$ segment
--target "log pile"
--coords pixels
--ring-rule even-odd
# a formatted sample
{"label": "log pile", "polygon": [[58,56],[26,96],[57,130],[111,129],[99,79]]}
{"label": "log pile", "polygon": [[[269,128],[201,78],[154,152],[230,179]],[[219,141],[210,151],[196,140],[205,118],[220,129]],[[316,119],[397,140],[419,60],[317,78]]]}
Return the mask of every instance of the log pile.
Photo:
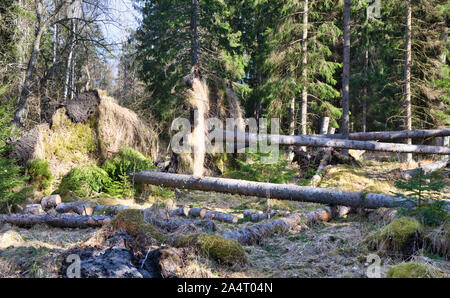
{"label": "log pile", "polygon": [[233,239],[244,245],[260,244],[264,239],[276,233],[285,233],[291,230],[303,230],[309,226],[321,222],[325,222],[336,216],[342,216],[346,214],[350,211],[350,208],[332,207],[325,207],[310,212],[302,213],[294,213],[286,217],[273,220],[232,231],[222,235],[223,237]]}
{"label": "log pile", "polygon": [[202,219],[209,220],[215,220],[228,223],[238,223],[238,217],[232,214],[224,213],[222,212],[209,210],[205,208],[197,208],[199,207],[192,208],[184,207],[180,207],[170,212],[170,216],[183,216],[198,217]]}

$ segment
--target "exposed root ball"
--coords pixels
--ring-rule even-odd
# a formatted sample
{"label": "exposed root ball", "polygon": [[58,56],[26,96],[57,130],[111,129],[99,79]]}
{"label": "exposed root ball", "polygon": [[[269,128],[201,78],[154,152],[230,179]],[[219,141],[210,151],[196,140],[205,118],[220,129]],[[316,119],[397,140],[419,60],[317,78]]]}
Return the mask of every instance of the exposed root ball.
{"label": "exposed root ball", "polygon": [[211,258],[219,262],[230,265],[239,264],[241,265],[246,263],[247,259],[244,248],[235,240],[222,237],[217,235],[201,234],[192,234],[176,238],[173,244],[177,247],[188,247],[188,246],[196,248],[199,253],[203,255]]}

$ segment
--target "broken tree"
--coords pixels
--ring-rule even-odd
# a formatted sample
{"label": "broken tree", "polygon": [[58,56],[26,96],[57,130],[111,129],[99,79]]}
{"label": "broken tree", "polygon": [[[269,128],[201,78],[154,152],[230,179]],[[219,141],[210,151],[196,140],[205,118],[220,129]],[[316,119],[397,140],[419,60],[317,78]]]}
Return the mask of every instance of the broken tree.
{"label": "broken tree", "polygon": [[321,136],[307,135],[297,136],[253,134],[251,133],[245,133],[222,131],[225,140],[231,142],[244,142],[250,144],[254,144],[263,141],[268,141],[273,144],[277,144],[289,146],[329,147],[344,149],[354,149],[372,151],[394,152],[401,153],[410,153],[431,154],[450,155],[450,147],[403,144],[399,143],[381,143],[374,141],[363,141],[343,139],[326,138]]}
{"label": "broken tree", "polygon": [[[279,199],[286,200],[301,201],[334,205],[341,205],[359,208],[363,208],[374,209],[382,207],[392,208],[395,207],[402,207],[409,208],[415,205],[414,200],[409,198],[401,198],[383,194],[369,193],[322,188],[317,188],[302,186],[280,184],[266,183],[223,178],[203,177],[201,178],[190,175],[166,173],[147,171],[141,171],[134,174],[135,183],[141,183],[176,188],[218,192]],[[450,204],[446,204],[445,208],[450,211]]]}

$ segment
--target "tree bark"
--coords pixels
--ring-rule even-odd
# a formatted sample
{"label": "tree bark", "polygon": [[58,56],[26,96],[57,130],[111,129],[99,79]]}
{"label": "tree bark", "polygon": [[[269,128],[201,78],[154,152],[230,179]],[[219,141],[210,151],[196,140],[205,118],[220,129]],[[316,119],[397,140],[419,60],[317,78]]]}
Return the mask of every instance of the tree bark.
{"label": "tree bark", "polygon": [[188,216],[189,214],[190,208],[186,207],[180,207],[177,209],[173,210],[170,212],[170,216]]}
{"label": "tree bark", "polygon": [[61,198],[59,195],[51,195],[49,196],[43,197],[41,201],[41,205],[44,210],[50,209],[52,208],[56,208],[58,204],[62,203]]}
{"label": "tree bark", "polygon": [[[331,154],[333,149],[334,148],[330,147],[323,152],[323,156],[316,171],[316,174],[312,177],[309,185],[312,187],[317,187],[321,181],[323,176],[323,172],[325,169],[331,157]],[[332,131],[334,132],[334,127]]]}
{"label": "tree bark", "polygon": [[[406,0],[406,16],[405,39],[405,50],[404,73],[404,82],[405,86],[404,101],[405,117],[404,128],[407,130],[412,130],[412,123],[411,100],[411,88],[410,84],[411,78],[411,0]],[[412,159],[412,154],[407,154],[406,157],[407,162],[410,162]],[[409,137],[406,141],[406,144],[412,144],[412,141]]]}
{"label": "tree bark", "polygon": [[35,215],[44,214],[44,210],[43,210],[41,205],[39,204],[29,204],[27,205],[26,205],[22,213],[25,214],[33,214]]}
{"label": "tree bark", "polygon": [[350,67],[350,10],[351,0],[345,0],[344,5],[344,45],[343,62],[342,85],[342,109],[343,109],[341,125],[342,125],[342,132],[343,138],[347,139],[349,132],[349,89]]}
{"label": "tree bark", "polygon": [[364,54],[364,84],[363,95],[362,116],[362,132],[366,132],[367,128],[367,109],[368,89],[368,66],[369,52],[367,48],[366,47]]}
{"label": "tree bark", "polygon": [[414,169],[405,171],[402,172],[401,175],[403,179],[408,179],[412,178],[415,174],[417,174],[420,168],[422,168],[423,169],[425,174],[427,174],[445,167],[450,163],[450,159],[446,158],[447,159],[442,159],[428,165]]}
{"label": "tree bark", "polygon": [[193,31],[192,50],[192,62],[193,66],[197,66],[198,64],[198,50],[199,46],[198,41],[198,28],[197,24],[198,16],[198,0],[193,0],[193,7],[191,19],[191,26]]}
{"label": "tree bark", "polygon": [[74,22],[75,21],[71,20],[71,32],[69,44],[69,52],[66,64],[65,82],[64,89],[63,102],[67,102],[66,101],[68,97],[70,98],[69,92],[71,92],[71,76],[72,72],[73,56],[74,41],[75,37],[74,30]]}
{"label": "tree bark", "polygon": [[179,219],[173,218],[169,219],[155,218],[147,218],[146,221],[158,227],[165,229],[169,232],[172,232],[176,230],[181,227],[184,227],[188,225],[192,225],[203,228],[203,229],[211,231],[215,231],[216,227],[213,221],[209,220],[203,220],[183,219]]}
{"label": "tree bark", "polygon": [[[444,129],[424,130],[415,130],[407,131],[409,130],[399,131],[391,131],[373,132],[369,132],[349,133],[349,139],[354,140],[366,141],[367,140],[393,140],[409,138],[426,138],[446,136],[450,136],[450,129],[442,128]],[[331,138],[343,138],[343,134],[323,134],[322,137]]]}
{"label": "tree bark", "polygon": [[89,206],[89,205],[82,201],[76,201],[78,202],[62,203],[58,204],[56,207],[56,211],[59,213],[67,213],[72,212],[76,213],[80,215],[92,215],[93,211],[93,208]]}
{"label": "tree bark", "polygon": [[88,216],[70,215],[64,214],[50,215],[52,214],[38,215],[11,214],[13,215],[0,215],[0,224],[6,223],[22,227],[30,227],[37,224],[46,224],[53,227],[66,228],[84,228],[95,227],[93,228],[101,227],[106,224],[110,222],[112,218],[107,216]]}
{"label": "tree bark", "polygon": [[[407,198],[399,198],[388,195],[371,193],[365,193],[332,189],[280,184],[267,183],[232,179],[207,177],[202,178],[189,175],[175,174],[147,171],[141,171],[135,174],[135,182],[182,189],[187,189],[218,192],[277,199],[318,203],[333,205],[340,205],[373,209],[381,207],[393,208],[394,207],[402,207],[409,208],[415,205],[414,200]],[[450,203],[445,206],[450,210]]]}
{"label": "tree bark", "polygon": [[329,147],[344,149],[355,149],[371,151],[381,151],[386,152],[409,153],[434,154],[450,155],[450,148],[441,146],[412,145],[396,143],[381,143],[373,141],[363,141],[340,139],[325,138],[321,136],[316,136],[312,135],[302,136],[270,135],[260,135],[245,133],[236,133],[225,131],[223,131],[223,136],[225,140],[231,142],[235,140],[235,133],[237,136],[237,142],[253,143],[268,140],[272,143],[289,146]]}

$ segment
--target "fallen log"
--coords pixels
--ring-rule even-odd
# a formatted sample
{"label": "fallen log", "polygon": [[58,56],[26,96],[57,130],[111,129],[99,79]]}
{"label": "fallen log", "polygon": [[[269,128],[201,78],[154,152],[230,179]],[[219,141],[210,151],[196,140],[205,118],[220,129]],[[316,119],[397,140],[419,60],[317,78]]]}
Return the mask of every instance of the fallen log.
{"label": "fallen log", "polygon": [[450,155],[450,147],[438,146],[415,145],[396,143],[381,143],[374,141],[363,141],[347,139],[342,139],[325,137],[318,135],[300,135],[296,136],[255,134],[248,133],[223,131],[223,136],[226,141],[231,141],[244,142],[247,144],[254,144],[263,141],[268,141],[272,144],[276,144],[290,146],[328,147],[332,147],[342,149],[356,149],[370,151],[378,151],[387,152],[429,154]]}
{"label": "fallen log", "polygon": [[[258,182],[224,178],[202,177],[198,177],[190,175],[165,173],[148,171],[141,171],[133,175],[136,183],[152,184],[167,187],[196,190],[211,191],[260,197],[266,197],[286,200],[310,202],[331,205],[340,205],[372,209],[383,207],[391,208],[396,207],[410,208],[415,206],[415,200],[410,198],[401,198],[383,194],[357,192],[332,189],[280,184]],[[450,204],[446,204],[445,208],[450,210]]]}
{"label": "fallen log", "polygon": [[215,231],[216,227],[213,221],[209,220],[182,219],[170,218],[172,219],[154,218],[147,218],[146,221],[158,227],[165,229],[169,232],[172,232],[182,227],[189,225],[193,225],[204,229],[210,231]]}
{"label": "fallen log", "polygon": [[36,215],[43,214],[45,213],[41,205],[39,204],[30,204],[26,205],[22,212],[24,214],[32,214]]}
{"label": "fallen log", "polygon": [[[391,140],[413,138],[426,138],[433,137],[450,136],[450,129],[436,129],[432,130],[417,130],[391,131],[371,132],[367,132],[349,133],[349,139],[354,140],[366,141],[371,140]],[[320,136],[328,138],[343,138],[342,134],[321,134]]]}
{"label": "fallen log", "polygon": [[190,208],[186,207],[180,207],[176,209],[171,211],[170,214],[171,217],[176,216],[188,216],[189,214]]}
{"label": "fallen log", "polygon": [[275,210],[265,213],[261,211],[251,210],[245,210],[243,213],[244,218],[248,219],[253,222],[259,222],[265,220],[270,219],[278,215],[282,215],[287,216],[291,212],[285,211]]}
{"label": "fallen log", "polygon": [[106,215],[111,216],[115,216],[119,211],[127,209],[131,209],[131,207],[120,204],[116,204],[118,205],[98,205],[93,208],[93,212],[96,213],[103,213]]}
{"label": "fallen log", "polygon": [[92,215],[93,213],[93,208],[89,206],[89,205],[82,201],[78,201],[74,202],[66,203],[61,203],[57,205],[55,209],[59,213],[67,213],[72,212],[76,213],[80,215]]}
{"label": "fallen log", "polygon": [[[349,208],[345,210],[337,207],[325,207],[310,212],[302,213],[294,213],[287,217],[273,220],[229,232],[222,235],[225,238],[233,239],[244,245],[260,244],[263,239],[271,236],[276,233],[285,233],[291,230],[302,230],[316,223],[329,221],[332,218],[339,214],[343,215],[349,212]],[[333,210],[337,208],[341,210]]]}
{"label": "fallen log", "polygon": [[207,211],[207,209],[203,208],[191,208],[188,213],[188,215],[194,217],[198,217],[203,218],[205,214]]}
{"label": "fallen log", "polygon": [[203,218],[201,219],[215,220],[228,223],[237,223],[238,221],[238,217],[232,214],[209,210],[202,208],[192,208],[189,212],[189,216]]}
{"label": "fallen log", "polygon": [[30,227],[34,225],[41,224],[46,224],[53,227],[66,228],[83,228],[94,227],[94,228],[103,226],[111,221],[111,217],[107,216],[85,216],[62,214],[53,214],[35,215],[15,214],[10,215],[0,215],[0,224],[6,223],[22,227]]}
{"label": "fallen log", "polygon": [[445,167],[450,163],[450,159],[442,159],[424,166],[423,167],[419,167],[415,169],[403,171],[401,173],[401,177],[404,179],[410,179],[419,172],[420,169],[423,169],[424,173],[427,174]]}
{"label": "fallen log", "polygon": [[47,210],[55,207],[62,202],[61,199],[61,198],[57,193],[56,195],[52,195],[43,197],[41,201],[41,205],[44,210]]}

